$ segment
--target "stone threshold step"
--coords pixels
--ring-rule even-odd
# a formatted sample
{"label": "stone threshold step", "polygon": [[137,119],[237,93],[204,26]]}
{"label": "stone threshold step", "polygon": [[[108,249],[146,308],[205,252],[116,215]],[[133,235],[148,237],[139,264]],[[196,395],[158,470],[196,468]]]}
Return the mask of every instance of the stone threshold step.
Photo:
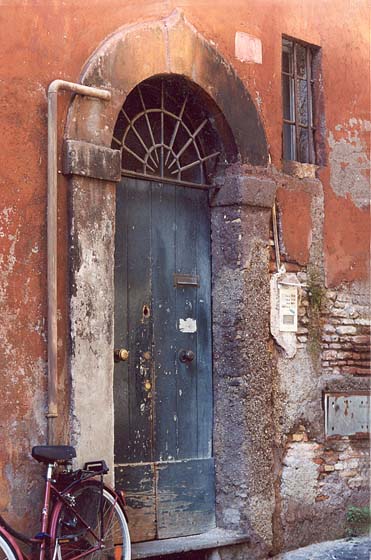
{"label": "stone threshold step", "polygon": [[164,556],[177,553],[188,552],[199,550],[214,549],[221,547],[244,543],[248,543],[249,539],[248,535],[238,532],[219,528],[215,528],[205,533],[198,535],[165,539],[161,540],[151,541],[132,544],[132,560],[135,560],[157,556]]}

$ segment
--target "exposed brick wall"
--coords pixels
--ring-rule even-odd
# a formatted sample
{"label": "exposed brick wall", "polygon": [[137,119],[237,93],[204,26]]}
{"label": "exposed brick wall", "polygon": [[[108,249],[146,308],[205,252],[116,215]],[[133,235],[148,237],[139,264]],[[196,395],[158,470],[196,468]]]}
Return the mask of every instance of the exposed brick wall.
{"label": "exposed brick wall", "polygon": [[351,441],[347,438],[325,442],[311,441],[303,425],[299,426],[295,433],[290,435],[285,446],[284,464],[281,479],[282,502],[281,507],[281,521],[285,528],[283,539],[284,548],[290,548],[292,541],[303,546],[314,540],[325,540],[339,536],[347,535],[351,528],[347,520],[347,512],[351,506],[361,507],[368,503],[370,467],[369,463],[369,445],[367,440]]}
{"label": "exposed brick wall", "polygon": [[370,375],[370,306],[367,296],[356,291],[351,291],[348,285],[335,290],[327,290],[326,299],[322,314],[323,318],[322,351],[322,359],[321,366],[323,374],[327,372],[356,375]]}
{"label": "exposed brick wall", "polygon": [[[324,412],[322,399],[325,392],[350,392],[368,391],[370,383],[370,294],[366,283],[345,283],[330,289],[325,286],[317,261],[308,263],[308,267],[297,262],[287,254],[284,244],[280,238],[280,262],[288,272],[295,272],[302,287],[299,296],[296,355],[289,360],[279,348],[276,354],[281,392],[277,393],[275,406],[280,412],[278,417],[283,417],[282,428],[276,423],[277,437],[281,447],[276,466],[278,474],[277,479],[275,523],[275,550],[281,550],[304,546],[312,542],[346,536],[352,529],[347,519],[347,513],[351,506],[362,507],[369,505],[370,479],[370,443],[366,433],[348,437],[326,437]],[[273,236],[271,232],[270,249],[270,273],[277,273]],[[304,408],[298,394],[302,395],[306,403]],[[288,382],[292,388],[287,392]],[[284,235],[280,227],[279,236]]]}

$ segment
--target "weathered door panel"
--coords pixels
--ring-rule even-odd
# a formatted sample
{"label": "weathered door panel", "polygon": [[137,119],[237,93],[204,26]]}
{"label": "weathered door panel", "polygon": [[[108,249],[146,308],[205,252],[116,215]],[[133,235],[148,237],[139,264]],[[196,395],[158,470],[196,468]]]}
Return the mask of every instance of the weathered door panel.
{"label": "weathered door panel", "polygon": [[[122,347],[129,349],[129,360],[115,366],[115,424],[116,484],[126,489],[129,507],[134,519],[134,541],[153,538],[155,529],[158,538],[199,533],[215,525],[214,504],[214,476],[211,439],[212,429],[211,320],[210,273],[210,232],[207,193],[181,187],[123,178],[117,191],[116,256],[115,348]],[[178,357],[181,351],[192,352],[195,357],[183,363]]]}
{"label": "weathered door panel", "polygon": [[128,465],[116,467],[115,472],[115,483],[117,487],[124,489],[127,508],[127,512],[130,523],[130,534],[133,542],[156,539],[156,505],[154,463],[144,463],[140,465]]}
{"label": "weathered door panel", "polygon": [[212,458],[208,459],[179,461],[158,464],[156,471],[157,491],[156,499],[157,511],[157,526],[158,538],[168,538],[176,536],[183,536],[203,533],[215,526],[215,497],[214,474],[214,463]]}
{"label": "weathered door panel", "polygon": [[155,449],[154,461],[175,460],[177,453],[177,434],[176,387],[177,383],[176,374],[176,347],[175,343],[176,329],[176,296],[175,291],[169,282],[175,269],[176,214],[176,187],[171,186],[163,187],[163,185],[154,183],[152,187],[152,227],[153,315],[154,329],[153,333],[154,361],[155,408],[154,417]]}
{"label": "weathered door panel", "polygon": [[151,258],[150,254],[151,234],[150,227],[151,221],[150,190],[145,182],[132,180],[132,189],[125,188],[122,183],[118,186],[117,197],[117,217],[119,225],[124,223],[126,227],[119,227],[116,234],[115,277],[115,296],[117,304],[115,308],[115,348],[126,348],[129,352],[129,359],[125,362],[120,362],[115,365],[115,455],[117,463],[129,463],[149,462],[153,460],[152,437],[152,399],[147,383],[151,383],[152,322],[150,309],[151,305]]}

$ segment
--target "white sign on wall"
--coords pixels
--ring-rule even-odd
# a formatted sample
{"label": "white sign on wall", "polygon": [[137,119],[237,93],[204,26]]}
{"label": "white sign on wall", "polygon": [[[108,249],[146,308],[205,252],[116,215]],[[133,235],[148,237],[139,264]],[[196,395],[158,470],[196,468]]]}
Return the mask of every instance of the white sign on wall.
{"label": "white sign on wall", "polygon": [[297,332],[298,301],[298,290],[296,286],[288,285],[283,284],[279,284],[279,330],[285,332]]}

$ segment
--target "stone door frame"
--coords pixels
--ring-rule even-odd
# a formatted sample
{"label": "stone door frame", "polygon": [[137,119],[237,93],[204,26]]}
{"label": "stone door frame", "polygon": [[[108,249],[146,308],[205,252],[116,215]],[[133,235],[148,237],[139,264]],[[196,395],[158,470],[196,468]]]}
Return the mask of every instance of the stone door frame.
{"label": "stone door frame", "polygon": [[216,506],[218,527],[249,535],[250,547],[255,543],[261,551],[270,549],[272,540],[272,516],[274,508],[273,433],[271,406],[272,371],[269,348],[269,223],[276,185],[267,175],[268,150],[263,127],[254,103],[235,71],[177,10],[166,19],[120,29],[103,43],[90,58],[81,77],[81,84],[110,89],[113,98],[107,103],[87,97],[76,97],[71,104],[65,131],[64,156],[64,172],[70,176],[70,257],[71,279],[70,306],[71,347],[70,364],[71,392],[71,443],[76,446],[79,462],[103,458],[113,467],[113,354],[115,185],[120,179],[120,153],[111,149],[112,136],[118,113],[130,91],[139,83],[154,75],[174,73],[184,76],[204,90],[224,117],[219,123],[223,142],[230,161],[215,180],[219,188],[211,197],[213,302],[214,440],[214,453],[216,465]]}

